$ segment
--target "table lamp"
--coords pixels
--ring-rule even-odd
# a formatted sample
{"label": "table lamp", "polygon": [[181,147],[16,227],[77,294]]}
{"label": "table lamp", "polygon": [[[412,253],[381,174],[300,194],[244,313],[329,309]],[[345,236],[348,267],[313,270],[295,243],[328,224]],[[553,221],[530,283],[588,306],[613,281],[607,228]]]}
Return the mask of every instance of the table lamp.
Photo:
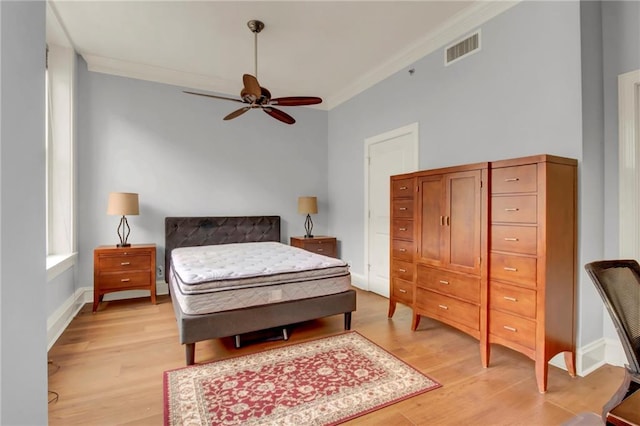
{"label": "table lamp", "polygon": [[305,238],[312,238],[313,236],[311,233],[313,226],[310,214],[317,214],[317,197],[306,196],[298,197],[298,213],[302,214],[306,214],[305,227],[306,233]]}
{"label": "table lamp", "polygon": [[126,242],[130,233],[130,229],[125,215],[139,215],[139,210],[138,193],[111,192],[109,195],[107,215],[122,215],[117,231],[120,241],[117,247],[129,247],[132,245]]}

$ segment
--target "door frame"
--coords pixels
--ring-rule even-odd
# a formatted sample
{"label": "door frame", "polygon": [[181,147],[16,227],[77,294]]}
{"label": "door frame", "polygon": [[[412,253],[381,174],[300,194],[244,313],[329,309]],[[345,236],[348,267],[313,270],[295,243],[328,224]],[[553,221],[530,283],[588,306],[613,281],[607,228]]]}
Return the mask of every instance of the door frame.
{"label": "door frame", "polygon": [[635,70],[618,76],[618,104],[619,124],[618,133],[619,151],[618,155],[619,181],[619,256],[626,258],[640,258],[640,230],[637,223],[637,219],[640,214],[640,200],[638,195],[640,190],[640,168],[638,163],[640,159],[640,131],[637,127],[636,121],[640,113],[640,96],[636,96],[640,91],[640,70]]}
{"label": "door frame", "polygon": [[364,282],[366,285],[366,290],[370,292],[369,284],[370,266],[369,259],[369,164],[370,158],[369,154],[372,145],[402,136],[407,135],[412,136],[412,140],[414,151],[412,169],[406,172],[417,171],[419,166],[419,146],[418,121],[395,129],[364,139],[364,209],[363,213],[364,221]]}

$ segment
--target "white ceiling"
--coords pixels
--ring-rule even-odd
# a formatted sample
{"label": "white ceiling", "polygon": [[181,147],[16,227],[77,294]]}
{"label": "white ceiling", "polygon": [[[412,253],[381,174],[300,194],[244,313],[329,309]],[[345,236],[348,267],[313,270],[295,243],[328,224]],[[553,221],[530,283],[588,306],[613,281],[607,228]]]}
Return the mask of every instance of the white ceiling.
{"label": "white ceiling", "polygon": [[[258,36],[258,77],[261,84],[270,90],[274,97],[289,96],[318,96],[324,99],[321,108],[330,109],[431,52],[452,42],[478,27],[481,23],[512,6],[515,2],[495,1],[229,1],[131,1],[50,0],[47,33],[49,43],[65,44],[61,40],[65,32],[75,50],[86,60],[90,70],[170,84],[237,97],[242,87],[242,73],[254,74],[254,35],[247,27],[248,20],[259,19],[265,23],[265,28]],[[63,27],[56,31],[55,15]]]}

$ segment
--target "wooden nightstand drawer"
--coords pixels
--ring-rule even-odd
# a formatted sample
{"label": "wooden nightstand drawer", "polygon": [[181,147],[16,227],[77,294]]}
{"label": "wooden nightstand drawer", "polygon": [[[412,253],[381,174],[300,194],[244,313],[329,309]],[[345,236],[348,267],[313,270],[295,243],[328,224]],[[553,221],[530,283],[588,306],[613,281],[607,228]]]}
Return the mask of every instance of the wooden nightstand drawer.
{"label": "wooden nightstand drawer", "polygon": [[136,270],[144,270],[148,271],[150,267],[150,261],[151,253],[147,254],[132,254],[112,256],[107,255],[99,256],[99,263],[98,267],[102,272],[111,271]]}
{"label": "wooden nightstand drawer", "polygon": [[156,304],[156,285],[155,281],[156,259],[156,244],[139,244],[124,248],[113,245],[97,247],[94,251],[94,292],[93,313],[97,310],[98,306],[104,295],[111,292],[137,289],[149,290],[152,303]]}
{"label": "wooden nightstand drawer", "polygon": [[302,237],[290,237],[290,245],[296,247],[319,254],[331,257],[337,257],[337,242],[335,237],[317,236],[308,238]]}

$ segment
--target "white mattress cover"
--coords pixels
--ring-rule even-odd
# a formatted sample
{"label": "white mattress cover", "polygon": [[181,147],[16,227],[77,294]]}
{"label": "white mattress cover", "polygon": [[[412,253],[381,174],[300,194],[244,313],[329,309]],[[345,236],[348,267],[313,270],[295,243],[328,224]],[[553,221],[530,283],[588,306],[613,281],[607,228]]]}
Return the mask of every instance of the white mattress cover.
{"label": "white mattress cover", "polygon": [[178,248],[172,251],[171,259],[170,282],[172,289],[172,296],[179,304],[185,314],[204,314],[267,304],[308,298],[339,293],[350,289],[351,281],[348,265],[342,261],[279,243],[266,242]]}

